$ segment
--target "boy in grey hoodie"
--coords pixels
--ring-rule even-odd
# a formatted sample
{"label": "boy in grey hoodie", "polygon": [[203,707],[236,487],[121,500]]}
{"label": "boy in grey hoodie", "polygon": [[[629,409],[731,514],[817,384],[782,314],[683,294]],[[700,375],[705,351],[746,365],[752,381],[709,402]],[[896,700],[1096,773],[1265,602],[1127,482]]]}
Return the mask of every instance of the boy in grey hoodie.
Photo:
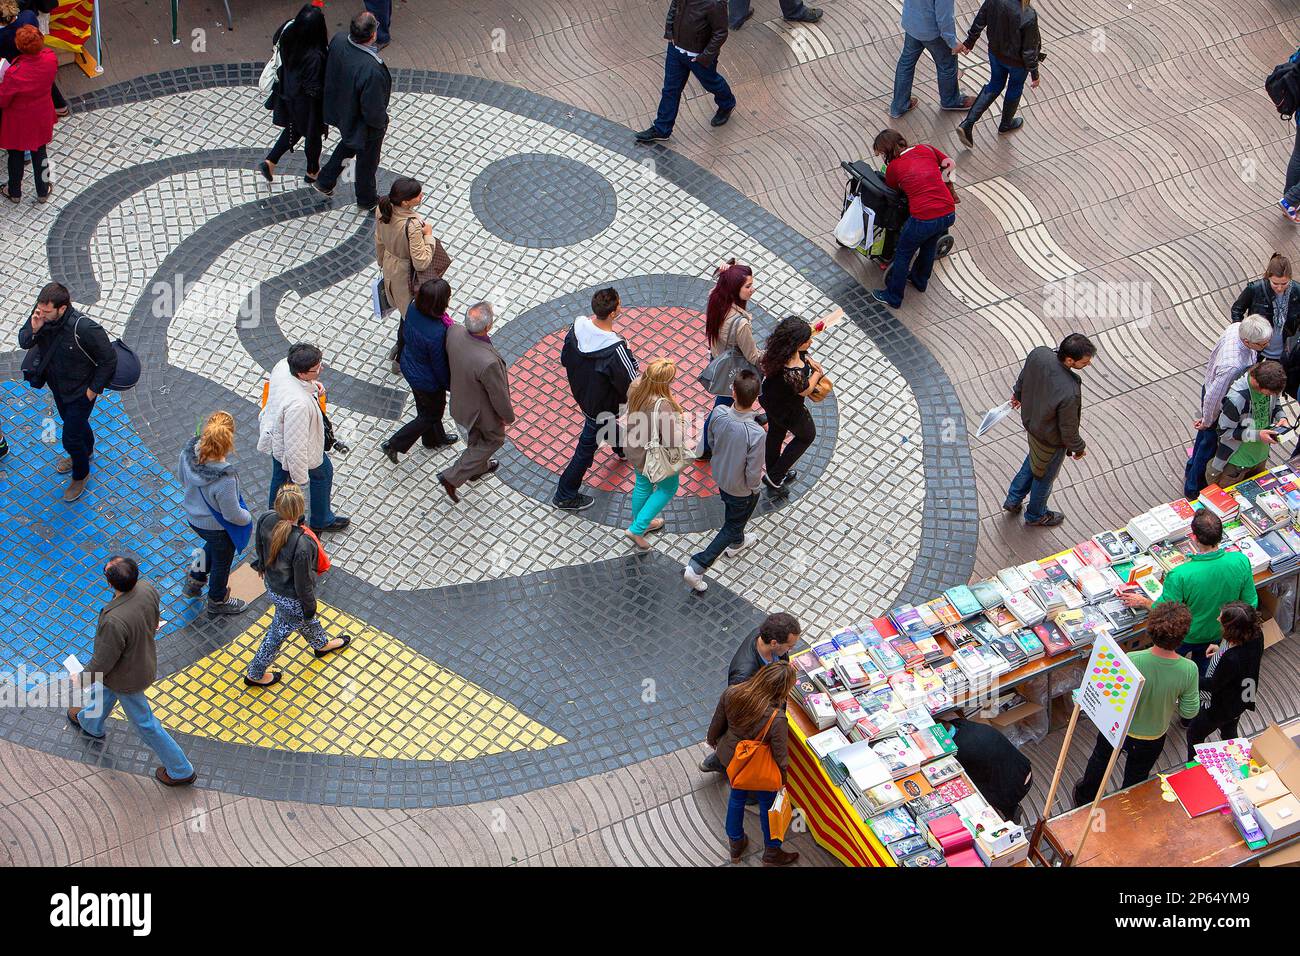
{"label": "boy in grey hoodie", "polygon": [[246,602],[229,596],[228,577],[237,549],[227,525],[238,533],[245,528],[251,530],[253,516],[244,505],[239,491],[237,471],[224,459],[231,449],[215,446],[215,457],[200,461],[200,437],[189,439],[181,453],[177,472],[184,494],[183,503],[188,523],[203,540],[203,559],[192,562],[185,594],[198,598],[206,582],[208,589],[207,611],[211,614],[237,614],[245,610]]}
{"label": "boy in grey hoodie", "polygon": [[694,591],[703,592],[708,588],[703,576],[720,554],[734,557],[757,542],[757,535],[746,533],[745,528],[757,505],[765,458],[766,431],[754,420],[759,413],[754,407],[760,391],[760,380],[752,370],[743,370],[736,375],[732,387],[734,404],[715,406],[708,426],[712,457],[712,470],[725,510],[724,523],[708,546],[690,558],[684,570],[684,580]]}

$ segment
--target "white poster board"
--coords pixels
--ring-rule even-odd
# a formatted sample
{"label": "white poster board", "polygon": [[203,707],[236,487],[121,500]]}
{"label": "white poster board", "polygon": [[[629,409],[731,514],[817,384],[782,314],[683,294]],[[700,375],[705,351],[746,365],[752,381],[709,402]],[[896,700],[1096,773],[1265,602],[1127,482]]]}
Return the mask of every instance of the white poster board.
{"label": "white poster board", "polygon": [[1091,655],[1085,669],[1084,680],[1078,692],[1077,701],[1083,711],[1113,747],[1119,748],[1125,738],[1145,680],[1127,655],[1109,635],[1101,635],[1094,642]]}

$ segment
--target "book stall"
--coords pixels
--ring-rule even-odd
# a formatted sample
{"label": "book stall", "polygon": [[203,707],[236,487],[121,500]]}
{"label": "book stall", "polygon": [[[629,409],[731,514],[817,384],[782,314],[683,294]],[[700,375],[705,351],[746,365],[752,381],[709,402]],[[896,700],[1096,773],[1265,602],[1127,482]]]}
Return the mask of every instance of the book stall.
{"label": "book stall", "polygon": [[[800,674],[792,695],[789,790],[804,822],[819,843],[848,866],[1014,865],[1027,859],[1031,836],[993,811],[962,770],[956,746],[936,718],[960,708],[996,725],[1018,746],[1047,736],[1055,698],[1075,693],[1071,733],[1089,687],[1083,664],[1103,646],[1112,663],[1144,643],[1145,608],[1129,608],[1118,595],[1136,589],[1158,599],[1165,573],[1191,559],[1190,525],[1196,511],[1206,507],[1223,519],[1223,549],[1246,553],[1259,587],[1300,573],[1300,476],[1284,465],[1226,490],[1210,485],[1194,503],[1180,498],[1135,517],[1125,528],[1102,532],[1068,550],[1002,571],[986,581],[954,587],[924,604],[898,606],[889,613],[845,629],[791,657]],[[1269,623],[1265,646],[1282,637],[1276,623]],[[1277,604],[1264,596],[1260,606],[1266,613]]]}

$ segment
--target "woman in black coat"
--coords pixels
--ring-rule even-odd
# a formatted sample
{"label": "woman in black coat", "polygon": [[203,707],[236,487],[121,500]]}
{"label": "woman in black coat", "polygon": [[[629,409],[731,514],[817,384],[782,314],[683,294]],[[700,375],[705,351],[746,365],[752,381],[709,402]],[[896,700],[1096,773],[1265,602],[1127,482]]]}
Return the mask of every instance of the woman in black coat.
{"label": "woman in black coat", "polygon": [[1187,760],[1195,760],[1195,745],[1202,743],[1215,731],[1219,731],[1222,740],[1228,740],[1237,737],[1239,717],[1246,711],[1255,709],[1263,647],[1262,633],[1258,610],[1245,602],[1235,601],[1224,604],[1219,617],[1224,641],[1216,647],[1212,647],[1207,672],[1200,680],[1201,710],[1187,727]]}
{"label": "woman in black coat", "polygon": [[325,123],[323,119],[323,91],[328,39],[325,19],[320,9],[309,3],[292,19],[279,28],[272,40],[280,48],[281,64],[275,87],[267,104],[273,111],[273,122],[283,129],[276,143],[259,166],[259,171],[268,182],[273,179],[276,165],[283,155],[294,147],[300,139],[304,140],[307,165],[306,182],[313,183],[319,173]]}
{"label": "woman in black coat", "polygon": [[[1234,302],[1231,311],[1232,322],[1240,322],[1247,315],[1260,315],[1269,320],[1274,329],[1274,336],[1269,348],[1259,355],[1260,359],[1268,358],[1281,362],[1288,371],[1287,394],[1294,396],[1300,380],[1300,355],[1293,358],[1291,346],[1296,334],[1300,329],[1300,285],[1292,277],[1292,268],[1289,258],[1279,253],[1273,253],[1262,277],[1248,283]],[[1284,305],[1284,311],[1278,312],[1278,304]]]}

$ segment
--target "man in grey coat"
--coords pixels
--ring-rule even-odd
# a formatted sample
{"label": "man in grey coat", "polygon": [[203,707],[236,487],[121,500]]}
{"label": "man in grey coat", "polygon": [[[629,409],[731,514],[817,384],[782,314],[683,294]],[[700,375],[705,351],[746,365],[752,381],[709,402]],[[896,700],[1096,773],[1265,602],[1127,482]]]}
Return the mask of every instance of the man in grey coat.
{"label": "man in grey coat", "polygon": [[451,377],[451,412],[456,423],[468,432],[467,447],[453,466],[437,477],[452,502],[459,502],[458,487],[464,483],[495,471],[500,463],[491,456],[505,443],[505,427],[515,422],[506,363],[491,343],[489,334],[494,320],[494,309],[490,302],[482,301],[468,307],[464,326],[452,325],[447,330],[446,345]]}

